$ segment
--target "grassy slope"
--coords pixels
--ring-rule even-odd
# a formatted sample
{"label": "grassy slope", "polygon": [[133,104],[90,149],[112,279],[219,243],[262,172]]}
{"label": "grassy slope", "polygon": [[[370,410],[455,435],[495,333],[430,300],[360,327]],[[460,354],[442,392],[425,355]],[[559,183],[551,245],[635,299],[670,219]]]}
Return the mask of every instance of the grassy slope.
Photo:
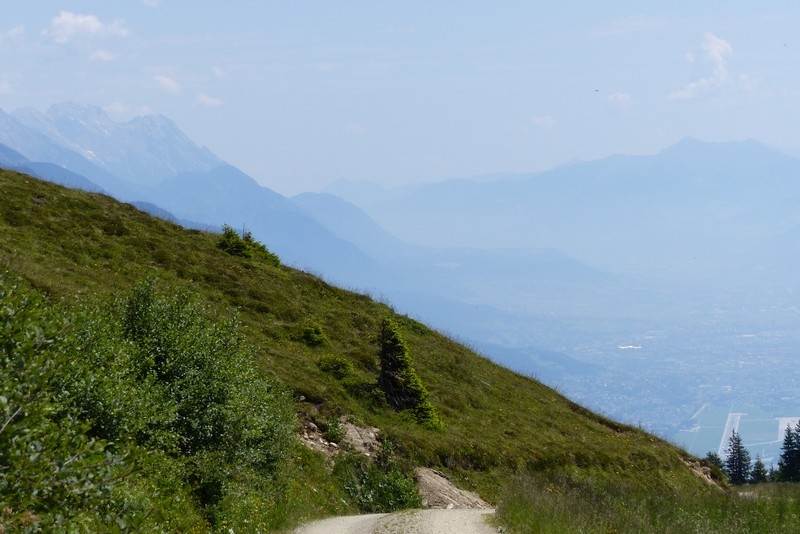
{"label": "grassy slope", "polygon": [[[460,483],[479,490],[488,500],[497,501],[509,473],[554,468],[581,471],[656,489],[696,489],[700,483],[679,458],[686,453],[636,428],[618,424],[583,409],[542,384],[498,366],[407,317],[396,317],[422,380],[447,427],[442,432],[427,431],[348,393],[340,381],[320,371],[315,363],[321,355],[334,354],[349,359],[366,382],[377,378],[376,337],[381,319],[393,310],[363,295],[335,288],[312,276],[286,267],[274,267],[229,256],[216,247],[218,236],[185,229],[154,218],[104,196],[69,190],[13,172],[0,171],[0,262],[26,277],[34,286],[59,299],[98,298],[128,288],[143,276],[156,275],[165,284],[187,284],[205,301],[222,309],[240,308],[248,341],[259,349],[262,371],[275,375],[307,400],[298,404],[298,411],[324,419],[340,412],[378,428],[400,441],[413,461],[449,470]],[[296,341],[304,326],[320,325],[329,341],[318,348]]]}

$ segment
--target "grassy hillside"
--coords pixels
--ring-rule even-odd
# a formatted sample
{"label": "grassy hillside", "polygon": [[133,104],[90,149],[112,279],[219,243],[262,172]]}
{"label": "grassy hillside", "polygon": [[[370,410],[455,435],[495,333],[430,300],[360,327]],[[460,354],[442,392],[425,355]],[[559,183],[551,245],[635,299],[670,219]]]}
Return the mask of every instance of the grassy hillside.
{"label": "grassy hillside", "polygon": [[[401,453],[416,465],[434,466],[452,475],[456,483],[477,491],[490,502],[499,502],[511,477],[555,473],[610,482],[653,494],[714,492],[685,465],[686,453],[639,429],[622,425],[582,408],[537,381],[502,368],[452,340],[407,317],[396,315],[390,306],[359,293],[333,287],[314,276],[286,267],[229,255],[217,247],[220,236],[186,229],[154,218],[107,197],[70,190],[10,171],[0,171],[0,262],[54,301],[62,300],[69,305],[105,300],[109,295],[125,293],[145,277],[156,277],[160,286],[185,288],[205,305],[223,315],[238,308],[247,344],[256,348],[258,370],[288,386],[294,399],[299,422],[310,418],[320,424],[344,414],[359,423],[376,426],[400,446]],[[385,317],[394,317],[432,402],[444,424],[443,430],[429,430],[376,401],[370,389],[378,377],[378,338],[381,322]],[[305,452],[296,459],[294,467],[307,485],[328,483],[324,462]],[[334,508],[311,506],[291,512],[287,524],[310,514],[331,512]],[[323,372],[320,361],[337,362],[344,373]]]}

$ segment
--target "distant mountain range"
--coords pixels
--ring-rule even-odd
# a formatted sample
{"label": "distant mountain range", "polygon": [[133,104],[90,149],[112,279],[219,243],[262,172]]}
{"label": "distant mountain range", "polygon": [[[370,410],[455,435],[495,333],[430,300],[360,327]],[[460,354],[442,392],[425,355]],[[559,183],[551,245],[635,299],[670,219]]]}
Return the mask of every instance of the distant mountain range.
{"label": "distant mountain range", "polygon": [[185,136],[175,124],[166,117],[150,115],[136,118],[124,123],[115,122],[99,107],[69,103],[53,105],[45,114],[32,109],[16,110],[3,121],[15,124],[13,137],[7,129],[0,130],[0,142],[19,149],[30,159],[60,164],[68,167],[76,154],[108,173],[133,186],[153,186],[180,172],[204,172],[221,165],[222,161],[207,149],[199,147]]}
{"label": "distant mountain range", "polygon": [[[582,383],[579,395],[607,394],[608,372],[598,390],[587,393],[586,385],[596,371],[621,360],[595,360],[626,341],[631,332],[682,331],[684,325],[706,321],[724,326],[734,320],[766,329],[795,320],[791,310],[800,308],[797,271],[800,255],[800,159],[753,141],[716,144],[687,139],[652,156],[614,156],[595,161],[579,162],[534,174],[502,174],[391,189],[368,183],[338,182],[322,193],[306,193],[287,199],[188,139],[170,119],[156,116],[142,117],[123,123],[114,122],[98,107],[66,103],[42,113],[29,109],[0,114],[0,164],[71,187],[108,194],[151,213],[187,226],[218,229],[223,223],[250,232],[289,264],[315,273],[341,286],[367,292],[477,348],[503,364],[556,385]],[[599,395],[595,408],[614,413]]]}
{"label": "distant mountain range", "polygon": [[[521,276],[537,273],[548,280],[551,275],[563,278],[565,271],[592,277],[598,274],[553,250],[479,252],[446,246],[422,247],[405,243],[381,228],[362,210],[351,203],[331,195],[308,193],[289,199],[274,192],[187,138],[171,120],[160,116],[140,117],[121,124],[111,120],[100,107],[63,102],[42,113],[28,108],[0,115],[0,164],[72,187],[101,192],[144,207],[147,211],[192,226],[217,227],[225,223],[251,232],[289,263],[313,271],[340,285],[379,293],[410,310],[419,309],[417,302],[430,307],[432,299],[442,299],[452,311],[438,323],[461,331],[461,313],[451,313],[456,307],[471,308],[462,298],[475,278],[507,277],[509,268]],[[572,264],[569,269],[553,269],[554,260]]]}
{"label": "distant mountain range", "polygon": [[347,284],[362,283],[364,288],[378,283],[371,259],[352,245],[340,239],[286,198],[263,186],[234,167],[222,161],[209,150],[196,145],[168,118],[161,116],[139,117],[124,123],[114,122],[100,107],[70,103],[53,105],[45,114],[28,108],[10,113],[0,112],[0,163],[67,186],[109,194],[119,199],[148,206],[150,211],[189,225],[216,227],[226,224],[249,230],[290,264],[323,273],[332,281]]}
{"label": "distant mountain range", "polygon": [[798,245],[800,235],[800,160],[753,141],[733,143],[710,143],[687,139],[652,156],[618,156],[556,168],[550,171],[488,181],[454,180],[424,185],[402,195],[377,193],[374,185],[335,184],[327,190],[356,202],[388,231],[406,241],[429,246],[451,246],[477,248],[554,248],[600,269],[644,277],[658,276],[734,282],[745,281],[748,276],[768,276],[775,281],[788,275],[786,267],[800,260]]}

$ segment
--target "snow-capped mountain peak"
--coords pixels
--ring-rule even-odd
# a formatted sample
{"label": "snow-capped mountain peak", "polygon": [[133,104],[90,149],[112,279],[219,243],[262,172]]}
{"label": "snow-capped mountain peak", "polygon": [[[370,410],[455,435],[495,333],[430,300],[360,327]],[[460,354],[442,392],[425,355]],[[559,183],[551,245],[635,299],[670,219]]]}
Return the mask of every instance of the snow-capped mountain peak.
{"label": "snow-capped mountain peak", "polygon": [[[59,146],[77,153],[106,171],[134,184],[149,186],[154,185],[181,172],[204,172],[224,163],[207,149],[197,145],[184,134],[173,121],[163,116],[151,115],[138,117],[126,122],[114,122],[101,107],[67,102],[52,105],[45,114],[33,109],[22,109],[13,112],[10,117],[22,127],[33,132]],[[12,143],[5,143],[31,158],[37,159],[36,147],[20,146],[26,143],[22,142],[16,146]]]}

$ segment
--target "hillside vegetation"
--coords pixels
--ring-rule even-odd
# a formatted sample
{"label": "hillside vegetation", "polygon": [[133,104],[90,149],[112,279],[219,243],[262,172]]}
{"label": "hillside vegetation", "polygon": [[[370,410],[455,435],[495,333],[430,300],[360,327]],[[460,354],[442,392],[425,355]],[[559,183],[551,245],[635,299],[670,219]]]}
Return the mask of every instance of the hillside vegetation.
{"label": "hillside vegetation", "polygon": [[[111,330],[101,338],[127,344],[126,354],[148,354],[146,343],[139,345],[124,324],[124,303],[143,301],[152,310],[177,309],[172,329],[188,324],[181,313],[204,317],[200,323],[215,333],[208,339],[238,339],[243,351],[225,352],[234,371],[222,374],[210,361],[193,364],[207,374],[198,376],[221,387],[225,414],[253,412],[248,424],[280,438],[282,419],[267,421],[252,400],[263,393],[267,408],[278,414],[291,402],[296,432],[309,420],[324,428],[342,415],[354,422],[380,428],[399,474],[408,465],[428,465],[447,472],[458,485],[478,491],[487,501],[517,503],[532,499],[506,488],[553,487],[559,494],[572,487],[620,488],[652,497],[681,495],[685,497],[719,494],[720,488],[700,479],[687,465],[687,453],[639,429],[622,425],[582,408],[537,381],[502,368],[447,337],[361,293],[333,287],[317,277],[274,262],[232,254],[219,247],[221,235],[189,230],[155,218],[105,196],[70,190],[14,172],[0,171],[0,256],[7,283],[19,275],[35,294],[46,295],[47,305],[85,318],[78,324],[103,324],[95,318],[107,312]],[[296,444],[282,444],[270,458],[257,458],[214,444],[190,421],[179,424],[171,420],[152,423],[164,433],[145,432],[147,440],[117,431],[113,453],[125,464],[125,446],[143,456],[158,450],[159,469],[144,462],[143,477],[171,470],[185,500],[174,505],[197,510],[193,528],[221,528],[237,518],[264,514],[263,529],[285,528],[309,518],[367,508],[319,456]],[[399,332],[438,420],[436,425],[422,425],[412,414],[396,411],[379,389],[381,326],[388,317]],[[246,511],[225,509],[219,498],[196,491],[206,477],[235,476],[243,481],[256,480],[264,483],[270,498],[258,498],[249,493],[236,503]],[[171,409],[181,411],[183,382],[171,382],[180,391],[170,398],[172,385],[165,385],[149,384]],[[254,380],[237,362],[252,362],[264,383],[241,395],[233,391]],[[74,416],[98,433],[97,417],[83,411]],[[177,458],[196,458],[199,450],[208,456],[203,462],[171,464]],[[166,376],[155,359],[148,372]],[[139,507],[145,511],[148,502],[140,494]],[[136,435],[136,421],[117,421],[129,425]],[[212,423],[216,416],[201,411]],[[224,463],[228,471],[213,471]],[[158,528],[180,529],[165,523]],[[131,389],[138,383],[128,377]]]}

